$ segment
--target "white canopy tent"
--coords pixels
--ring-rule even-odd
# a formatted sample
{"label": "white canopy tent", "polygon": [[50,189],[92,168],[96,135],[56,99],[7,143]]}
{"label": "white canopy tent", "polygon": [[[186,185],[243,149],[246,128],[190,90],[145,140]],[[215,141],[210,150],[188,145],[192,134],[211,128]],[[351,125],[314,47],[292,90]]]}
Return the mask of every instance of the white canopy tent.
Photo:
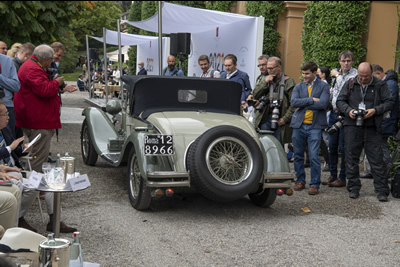
{"label": "white canopy tent", "polygon": [[[121,49],[121,54],[125,54],[124,49],[126,49],[126,54],[123,59],[127,60],[128,58],[127,51],[130,47],[128,46],[137,45],[137,62],[142,61],[145,63],[145,67],[148,71],[148,75],[159,75],[159,71],[158,68],[153,68],[153,66],[157,66],[159,64],[158,59],[158,37],[152,36],[137,35],[133,34],[121,33],[121,46],[123,46]],[[118,31],[106,30],[106,43],[113,45],[118,45]],[[163,49],[163,64],[167,64],[167,51],[169,51],[169,37],[163,37],[162,45]],[[106,54],[108,55],[110,60],[117,61],[118,59],[119,50],[117,50]],[[104,41],[103,37],[90,37],[96,40],[102,42]],[[110,56],[110,54],[117,58],[114,60]]]}
{"label": "white canopy tent", "polygon": [[[108,57],[110,61],[114,61],[118,62],[119,60],[118,61],[119,50],[117,50],[107,53],[107,57]],[[129,60],[128,53],[129,46],[123,46],[121,49],[121,54],[124,55],[124,61],[125,61]]]}
{"label": "white canopy tent", "polygon": [[[259,73],[256,60],[262,53],[264,17],[254,17],[224,12],[194,8],[163,2],[162,11],[162,32],[167,34],[181,32],[187,32],[191,33],[191,39],[192,46],[188,66],[188,76],[201,76],[201,70],[197,61],[199,56],[203,54],[208,55],[214,68],[218,68],[223,71],[223,57],[229,54],[235,54],[238,59],[237,65],[238,69],[247,72],[254,88],[255,80]],[[122,21],[138,28],[153,32],[158,32],[158,13],[148,19],[143,21],[132,22],[123,20]]]}
{"label": "white canopy tent", "polygon": [[[242,22],[245,20],[251,20],[255,18],[253,17],[237,14],[218,11],[195,8],[163,2],[162,11],[162,29],[163,33],[167,34],[179,32],[184,32],[197,33],[206,31],[213,29],[217,26],[229,25],[236,22]],[[158,12],[155,15],[143,21],[132,22],[124,20],[120,21],[123,23],[125,22],[138,28],[153,32],[158,32]]]}

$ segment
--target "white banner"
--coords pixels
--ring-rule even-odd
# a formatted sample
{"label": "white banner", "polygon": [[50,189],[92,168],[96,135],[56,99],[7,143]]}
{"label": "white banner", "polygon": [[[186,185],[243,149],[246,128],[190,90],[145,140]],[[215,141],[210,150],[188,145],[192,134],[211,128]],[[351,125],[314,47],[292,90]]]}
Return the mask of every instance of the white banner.
{"label": "white banner", "polygon": [[[152,40],[148,40],[147,42],[137,45],[137,63],[141,61],[144,62],[144,67],[147,71],[147,75],[159,75],[159,67],[158,44],[158,38],[156,37]],[[163,37],[162,44],[163,50],[162,52],[163,60],[162,64],[164,68],[167,64],[167,57],[169,54],[169,37]],[[139,70],[137,67],[137,73]]]}
{"label": "white banner", "polygon": [[234,54],[237,58],[237,68],[240,70],[245,72],[249,75],[251,84],[253,89],[256,76],[259,72],[257,66],[257,58],[262,54],[257,51],[257,20],[252,18],[247,20],[219,27],[217,26],[212,30],[205,32],[192,34],[192,53],[188,65],[188,76],[194,76],[199,77],[202,72],[198,63],[198,57],[201,55],[206,55],[209,57],[211,66],[218,71],[224,71],[224,62],[223,58],[228,54]]}

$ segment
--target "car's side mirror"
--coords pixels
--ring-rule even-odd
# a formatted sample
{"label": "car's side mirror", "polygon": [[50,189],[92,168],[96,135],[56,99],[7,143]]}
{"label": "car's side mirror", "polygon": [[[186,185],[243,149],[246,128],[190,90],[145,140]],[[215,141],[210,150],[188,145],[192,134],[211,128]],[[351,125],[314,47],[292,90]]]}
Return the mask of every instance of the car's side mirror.
{"label": "car's side mirror", "polygon": [[115,116],[122,110],[120,102],[116,100],[111,100],[107,103],[106,107],[106,111],[113,116]]}

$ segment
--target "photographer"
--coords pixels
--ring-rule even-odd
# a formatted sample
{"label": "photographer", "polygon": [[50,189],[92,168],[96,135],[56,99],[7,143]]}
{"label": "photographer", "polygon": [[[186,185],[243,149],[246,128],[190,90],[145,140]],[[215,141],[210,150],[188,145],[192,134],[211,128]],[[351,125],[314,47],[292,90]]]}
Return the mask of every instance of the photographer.
{"label": "photographer", "polygon": [[[61,76],[58,69],[59,67],[60,62],[66,51],[66,50],[65,46],[61,43],[59,42],[55,42],[50,45],[50,46],[54,51],[53,60],[49,68],[50,73],[51,71],[50,76],[51,80],[53,80]],[[73,92],[77,90],[77,88],[73,85],[67,85],[65,82],[61,84],[59,88],[59,92],[60,94],[66,92]],[[61,99],[61,94],[60,97]]]}
{"label": "photographer", "polygon": [[[256,129],[258,127],[262,130],[274,130],[274,135],[282,144],[291,143],[292,130],[289,126],[291,118],[295,110],[291,105],[290,101],[295,83],[293,79],[286,76],[282,71],[281,60],[277,57],[268,58],[268,57],[264,55],[259,57],[258,64],[261,74],[257,79],[257,83],[252,93],[247,99],[249,104],[249,100],[253,100],[256,114],[255,125]],[[277,128],[271,127],[273,111],[275,106],[279,112],[277,119]],[[270,90],[273,89],[273,99],[270,98]],[[280,89],[284,90],[281,95],[283,97],[280,101]]]}
{"label": "photographer", "polygon": [[[331,127],[337,123],[340,118],[338,109],[336,105],[337,98],[344,84],[350,79],[356,77],[357,73],[357,69],[353,68],[354,56],[351,51],[346,50],[340,53],[338,59],[340,65],[340,69],[332,69],[331,74],[333,81],[332,88],[330,88],[330,92],[333,108],[329,115],[328,122],[329,127]],[[345,160],[344,143],[344,132],[343,128],[339,128],[335,133],[331,133],[328,137],[330,164],[330,178],[326,181],[322,182],[323,185],[328,185],[331,187],[342,187],[346,186]],[[338,168],[339,156],[338,151],[340,151],[341,157],[340,171],[338,175]]]}
{"label": "photographer", "polygon": [[387,197],[389,193],[389,188],[387,183],[385,165],[383,161],[383,154],[381,144],[382,140],[381,133],[381,126],[385,111],[386,112],[392,109],[393,103],[391,93],[384,82],[372,76],[373,71],[372,67],[369,63],[365,62],[359,65],[358,70],[358,75],[345,83],[337,99],[336,105],[341,113],[345,114],[344,127],[346,162],[346,174],[348,181],[347,188],[350,193],[349,197],[354,199],[359,197],[359,193],[361,186],[359,168],[359,158],[363,147],[371,166],[374,179],[374,187],[378,193],[377,197],[379,201],[387,201]]}

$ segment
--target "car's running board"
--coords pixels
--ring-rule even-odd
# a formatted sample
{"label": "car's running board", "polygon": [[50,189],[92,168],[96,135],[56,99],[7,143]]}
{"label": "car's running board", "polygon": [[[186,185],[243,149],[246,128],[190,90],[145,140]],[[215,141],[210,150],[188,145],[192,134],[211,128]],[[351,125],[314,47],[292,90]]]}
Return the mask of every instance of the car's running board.
{"label": "car's running board", "polygon": [[280,173],[264,173],[264,179],[267,180],[285,180],[296,179],[296,173],[292,172],[284,172]]}
{"label": "car's running board", "polygon": [[115,166],[117,166],[118,161],[119,163],[120,157],[120,153],[114,153],[104,154],[104,152],[101,156],[102,158],[111,164]]}

